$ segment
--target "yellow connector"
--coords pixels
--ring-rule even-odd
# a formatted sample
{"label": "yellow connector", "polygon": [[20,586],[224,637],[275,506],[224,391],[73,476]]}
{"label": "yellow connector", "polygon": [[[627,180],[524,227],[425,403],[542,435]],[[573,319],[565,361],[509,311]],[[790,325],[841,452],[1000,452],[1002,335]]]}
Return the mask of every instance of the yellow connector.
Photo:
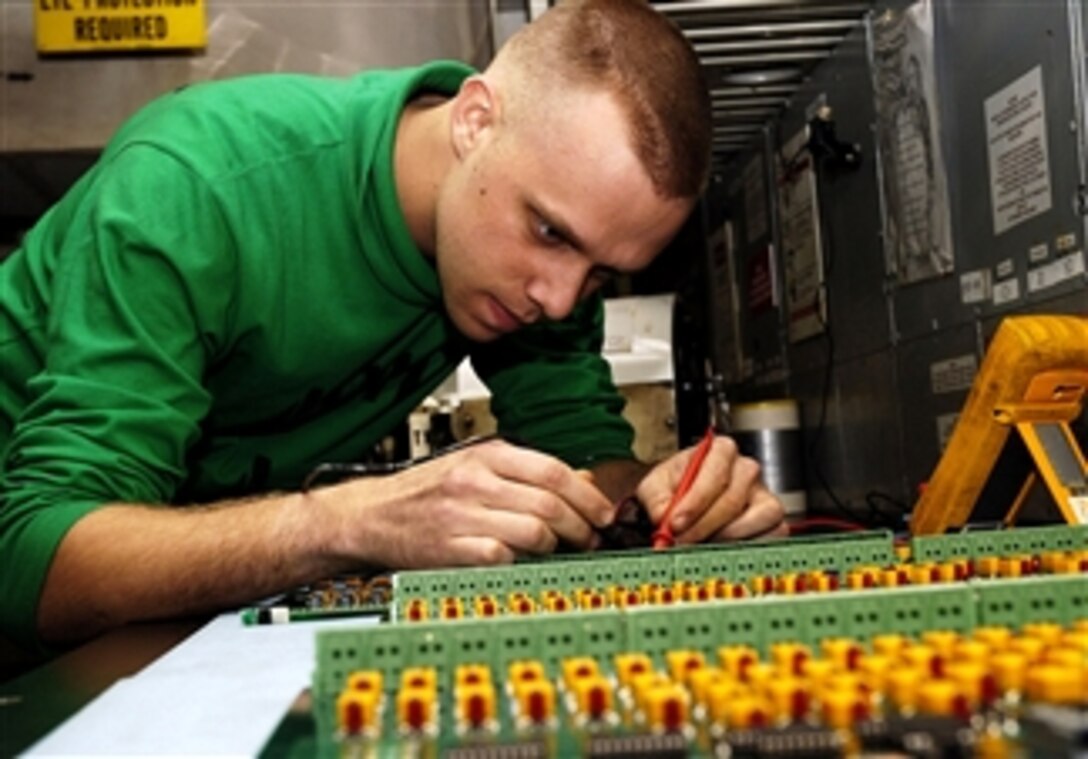
{"label": "yellow connector", "polygon": [[652,671],[653,667],[651,659],[647,655],[640,653],[617,654],[614,659],[614,667],[619,684],[623,687],[630,687],[634,677]]}
{"label": "yellow connector", "polygon": [[337,699],[337,708],[338,724],[342,733],[348,736],[373,735],[380,731],[380,720],[379,707],[382,695],[380,691],[352,690],[344,690]]}
{"label": "yellow connector", "polygon": [[689,723],[690,705],[689,696],[684,688],[674,683],[666,683],[650,687],[644,695],[643,702],[643,709],[648,727],[656,731],[679,732]]}
{"label": "yellow connector", "polygon": [[464,605],[460,598],[452,597],[446,597],[440,603],[440,608],[439,617],[446,620],[459,619],[464,618]]}
{"label": "yellow connector", "polygon": [[1012,632],[1008,627],[1000,626],[983,626],[974,629],[971,634],[972,638],[988,645],[992,651],[1000,651],[1006,649],[1013,636]]}
{"label": "yellow connector", "polygon": [[720,647],[717,651],[718,661],[721,667],[729,673],[736,679],[743,682],[747,680],[747,670],[760,662],[759,653],[755,648],[745,645],[728,645]]}
{"label": "yellow connector", "polygon": [[405,608],[405,619],[410,622],[417,622],[427,620],[429,616],[429,605],[425,599],[415,598],[410,601]]}
{"label": "yellow connector", "polygon": [[589,677],[594,677],[599,675],[599,667],[597,661],[590,657],[575,657],[566,659],[561,662],[561,670],[564,687],[568,690],[573,690],[573,685],[575,681]]}
{"label": "yellow connector", "polygon": [[434,667],[411,667],[403,670],[401,676],[401,681],[400,685],[401,689],[416,688],[421,688],[433,691],[437,691],[437,673]]}
{"label": "yellow connector", "polygon": [[870,703],[860,694],[846,690],[835,690],[823,694],[820,704],[820,711],[823,722],[830,727],[843,730],[850,729],[858,722],[869,718],[872,711]]}
{"label": "yellow connector", "polygon": [[482,684],[491,684],[492,682],[490,667],[482,664],[467,664],[457,666],[455,670],[455,687],[459,689],[468,686],[474,686]]}
{"label": "yellow connector", "polygon": [[651,603],[657,605],[669,605],[677,601],[678,597],[675,592],[673,586],[656,586],[652,591],[649,597]]}
{"label": "yellow connector", "polygon": [[772,707],[772,719],[781,723],[796,722],[804,720],[809,711],[811,703],[811,695],[805,684],[801,679],[790,676],[783,676],[772,679],[766,683],[765,692]]}
{"label": "yellow connector", "polygon": [[538,681],[547,679],[544,667],[540,661],[534,660],[519,660],[509,664],[507,680],[515,691],[524,684],[530,684]]}
{"label": "yellow connector", "polygon": [[612,604],[617,608],[626,608],[639,606],[644,603],[644,599],[641,593],[636,589],[619,587],[613,594]]}
{"label": "yellow connector", "polygon": [[790,675],[799,675],[803,670],[805,662],[812,658],[812,650],[806,645],[793,642],[779,642],[771,645],[770,651],[771,659],[780,672]]}
{"label": "yellow connector", "polygon": [[974,662],[959,661],[947,664],[945,677],[955,685],[972,709],[991,704],[999,696],[996,678],[989,672],[985,664]]}
{"label": "yellow connector", "polygon": [[960,635],[956,631],[942,630],[930,630],[922,633],[921,639],[923,643],[932,647],[941,658],[941,660],[946,662],[951,659],[954,653],[956,645],[961,641]]}
{"label": "yellow connector", "polygon": [[1031,698],[1057,704],[1082,705],[1088,702],[1088,666],[1082,663],[1079,667],[1069,668],[1049,665],[1033,668],[1028,674],[1028,694]]}
{"label": "yellow connector", "polygon": [[519,592],[509,594],[507,605],[507,609],[509,613],[517,615],[529,615],[535,613],[536,609],[536,602],[526,594]]}
{"label": "yellow connector", "polygon": [[990,671],[996,681],[998,690],[1003,693],[1011,692],[1022,693],[1025,687],[1029,665],[1029,659],[1024,653],[1011,650],[1007,650],[996,653],[990,657],[989,663]]}
{"label": "yellow connector", "polygon": [[804,576],[798,573],[788,572],[777,577],[775,583],[775,592],[784,595],[794,595],[806,592],[807,586]]}
{"label": "yellow connector", "polygon": [[909,639],[902,635],[898,634],[882,634],[874,637],[871,642],[874,653],[879,653],[893,659],[898,658],[901,652],[909,643]]}
{"label": "yellow connector", "polygon": [[581,718],[596,722],[606,720],[613,712],[613,696],[612,687],[608,680],[600,675],[580,679],[575,681],[573,689],[577,713]]}
{"label": "yellow connector", "polygon": [[739,729],[768,727],[771,723],[772,708],[764,697],[748,694],[737,694],[724,703],[713,702],[711,706],[711,713],[715,716],[714,721],[730,728]]}
{"label": "yellow connector", "polygon": [[1024,624],[1021,630],[1022,635],[1039,639],[1047,646],[1056,645],[1060,640],[1065,629],[1060,625],[1052,623],[1042,622]]}
{"label": "yellow connector", "polygon": [[850,638],[836,637],[824,639],[821,643],[821,651],[823,655],[835,663],[837,667],[845,671],[852,671],[858,669],[859,662],[865,651],[857,640]]}
{"label": "yellow connector", "polygon": [[998,576],[999,571],[1000,559],[996,556],[989,555],[980,557],[975,560],[975,574],[980,577],[987,578],[992,578]]}
{"label": "yellow connector", "polygon": [[580,608],[591,610],[603,609],[607,607],[607,600],[604,594],[591,589],[585,589],[578,591],[577,596]]}
{"label": "yellow connector", "polygon": [[933,679],[922,683],[918,695],[918,708],[920,712],[929,714],[946,716],[969,717],[971,710],[967,698],[960,690],[956,683],[949,680],[939,679]]}
{"label": "yellow connector", "polygon": [[554,685],[550,681],[541,679],[523,683],[520,687],[515,689],[515,697],[518,708],[519,719],[523,722],[533,725],[540,725],[548,723],[555,717],[556,694]]}
{"label": "yellow connector", "polygon": [[369,691],[381,693],[383,684],[383,677],[381,672],[376,670],[359,670],[349,674],[345,690],[360,691]]}
{"label": "yellow connector", "polygon": [[666,652],[666,663],[668,671],[674,681],[686,685],[689,681],[690,675],[705,666],[705,657],[701,652],[693,650],[673,650]]}
{"label": "yellow connector", "polygon": [[489,682],[483,682],[472,684],[467,684],[458,688],[455,694],[457,718],[466,729],[473,730],[493,730],[496,724],[496,696],[494,686]]}
{"label": "yellow connector", "polygon": [[691,672],[688,678],[687,684],[695,705],[706,706],[711,688],[717,685],[727,684],[740,685],[729,674],[719,667],[704,666]]}
{"label": "yellow connector", "polygon": [[572,610],[572,605],[569,599],[561,593],[554,591],[544,596],[543,602],[544,608],[549,612],[566,612]]}
{"label": "yellow connector", "polygon": [[437,694],[434,689],[426,688],[407,687],[400,690],[396,697],[398,724],[402,731],[411,732],[420,732],[429,730],[433,727],[437,712]]}
{"label": "yellow connector", "polygon": [[475,617],[482,618],[487,618],[499,615],[499,605],[497,600],[492,595],[485,595],[474,598],[473,607]]}
{"label": "yellow connector", "polygon": [[749,580],[748,584],[753,595],[764,595],[773,593],[774,589],[774,578],[769,576],[759,575],[753,575]]}

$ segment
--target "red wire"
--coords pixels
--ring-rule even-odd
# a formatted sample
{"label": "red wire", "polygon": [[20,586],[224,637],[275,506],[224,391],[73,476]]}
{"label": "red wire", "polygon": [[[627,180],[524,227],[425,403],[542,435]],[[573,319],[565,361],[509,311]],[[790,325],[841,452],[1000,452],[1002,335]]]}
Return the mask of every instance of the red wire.
{"label": "red wire", "polygon": [[657,529],[652,535],[653,549],[658,550],[670,547],[675,543],[671,525],[671,517],[676,504],[689,492],[714,441],[715,432],[712,426],[708,426],[707,430],[702,439],[693,452],[687,466]]}

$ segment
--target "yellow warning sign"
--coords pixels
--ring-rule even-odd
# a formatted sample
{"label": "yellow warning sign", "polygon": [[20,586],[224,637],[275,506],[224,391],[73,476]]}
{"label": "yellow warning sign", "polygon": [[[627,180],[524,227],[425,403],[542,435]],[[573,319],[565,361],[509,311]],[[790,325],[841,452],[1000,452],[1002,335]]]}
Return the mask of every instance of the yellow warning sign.
{"label": "yellow warning sign", "polygon": [[191,49],[204,47],[206,42],[205,0],[34,0],[37,51],[44,53],[122,51],[153,49]]}

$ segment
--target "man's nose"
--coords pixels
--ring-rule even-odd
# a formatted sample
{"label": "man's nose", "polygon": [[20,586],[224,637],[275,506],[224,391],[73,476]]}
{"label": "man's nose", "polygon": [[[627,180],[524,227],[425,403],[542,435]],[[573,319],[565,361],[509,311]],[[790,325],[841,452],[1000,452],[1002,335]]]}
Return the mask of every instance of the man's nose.
{"label": "man's nose", "polygon": [[563,319],[573,311],[588,275],[588,268],[569,261],[557,261],[539,271],[529,285],[528,295],[548,319],[553,321]]}

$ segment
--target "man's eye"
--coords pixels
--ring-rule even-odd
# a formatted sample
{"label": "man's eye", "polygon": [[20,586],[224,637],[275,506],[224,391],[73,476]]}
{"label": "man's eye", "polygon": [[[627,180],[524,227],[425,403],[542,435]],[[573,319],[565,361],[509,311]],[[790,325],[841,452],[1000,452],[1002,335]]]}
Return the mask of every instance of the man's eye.
{"label": "man's eye", "polygon": [[559,245],[565,242],[564,238],[553,226],[543,219],[538,219],[534,222],[535,226],[534,232],[538,239],[550,245]]}

